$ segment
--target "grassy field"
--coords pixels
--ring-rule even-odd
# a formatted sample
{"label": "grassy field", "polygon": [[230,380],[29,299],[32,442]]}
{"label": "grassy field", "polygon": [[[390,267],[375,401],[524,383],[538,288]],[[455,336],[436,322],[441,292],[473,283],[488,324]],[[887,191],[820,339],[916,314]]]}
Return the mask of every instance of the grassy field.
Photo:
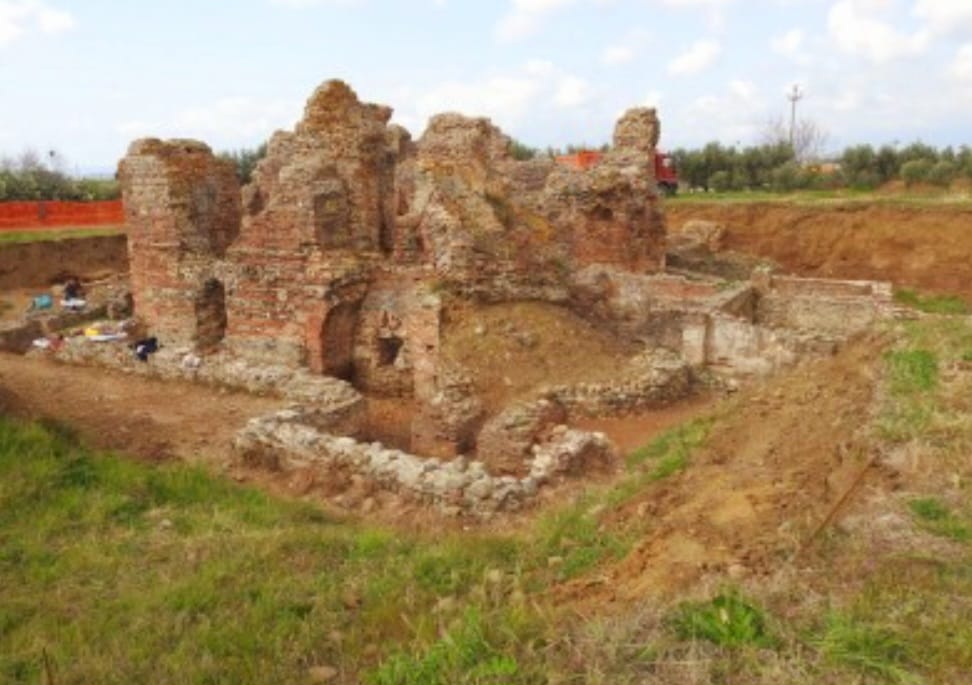
{"label": "grassy field", "polygon": [[972,682],[972,508],[968,495],[969,455],[972,450],[972,382],[962,370],[972,364],[972,328],[964,317],[930,317],[905,324],[882,360],[883,388],[873,427],[875,446],[923,455],[931,475],[906,484],[885,504],[899,535],[915,543],[878,549],[850,531],[830,529],[812,560],[782,566],[774,578],[712,588],[671,603],[646,603],[614,616],[587,617],[557,604],[548,590],[559,582],[589,574],[622,555],[655,524],[649,518],[616,528],[602,525],[608,514],[635,494],[689,469],[716,416],[684,424],[629,455],[625,473],[612,488],[595,488],[516,533],[464,531],[407,532],[332,518],[313,505],[279,499],[183,464],[151,465],[86,449],[65,426],[0,420],[0,683],[368,683],[380,685],[559,683],[628,684],[952,684]]}
{"label": "grassy field", "polygon": [[7,244],[65,240],[69,239],[118,235],[123,233],[124,226],[99,226],[95,227],[66,227],[54,229],[32,229],[0,231],[0,246]]}
{"label": "grassy field", "polygon": [[921,206],[967,208],[972,206],[972,191],[951,191],[942,189],[902,190],[891,192],[865,190],[841,189],[837,190],[805,190],[789,192],[752,191],[701,192],[695,193],[685,192],[666,198],[665,202],[669,204],[734,204],[765,203],[801,206],[831,206],[845,204],[860,204],[917,207]]}

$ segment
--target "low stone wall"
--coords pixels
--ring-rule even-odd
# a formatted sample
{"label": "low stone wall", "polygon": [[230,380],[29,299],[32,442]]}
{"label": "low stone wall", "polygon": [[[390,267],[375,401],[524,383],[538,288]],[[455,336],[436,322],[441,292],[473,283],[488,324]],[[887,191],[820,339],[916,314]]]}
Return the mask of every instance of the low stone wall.
{"label": "low stone wall", "polygon": [[631,361],[628,378],[612,382],[586,383],[550,387],[543,396],[554,400],[565,408],[570,418],[623,415],[670,403],[689,396],[693,389],[693,375],[691,367],[676,354],[663,349],[653,349],[645,352]]}
{"label": "low stone wall", "polygon": [[459,456],[447,461],[421,457],[375,443],[361,443],[349,437],[339,437],[307,425],[301,412],[288,410],[251,420],[237,437],[236,446],[243,463],[288,471],[311,468],[329,472],[340,469],[347,469],[360,474],[389,491],[409,493],[437,506],[445,513],[455,515],[466,513],[478,517],[487,516],[498,511],[519,509],[535,496],[541,486],[569,473],[588,470],[592,466],[606,467],[615,462],[616,456],[613,446],[603,434],[574,430],[561,425],[554,429],[549,439],[532,447],[525,477],[499,476],[489,473],[482,462]]}

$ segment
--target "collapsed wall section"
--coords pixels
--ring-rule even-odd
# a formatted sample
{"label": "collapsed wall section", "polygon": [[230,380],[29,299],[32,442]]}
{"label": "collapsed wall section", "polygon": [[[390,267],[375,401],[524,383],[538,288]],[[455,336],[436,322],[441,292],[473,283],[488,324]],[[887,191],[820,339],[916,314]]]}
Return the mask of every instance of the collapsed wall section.
{"label": "collapsed wall section", "polygon": [[653,158],[658,125],[654,110],[638,109],[629,111],[618,124],[616,147],[594,168],[586,172],[559,166],[549,157],[517,162],[510,154],[511,140],[486,119],[447,113],[433,117],[410,158],[403,160],[398,173],[398,186],[411,189],[411,198],[397,222],[400,244],[419,246],[419,256],[434,268],[437,276],[456,290],[497,301],[515,299],[565,300],[571,272],[590,264],[604,264],[641,273],[657,272],[664,267],[664,224],[655,193]]}

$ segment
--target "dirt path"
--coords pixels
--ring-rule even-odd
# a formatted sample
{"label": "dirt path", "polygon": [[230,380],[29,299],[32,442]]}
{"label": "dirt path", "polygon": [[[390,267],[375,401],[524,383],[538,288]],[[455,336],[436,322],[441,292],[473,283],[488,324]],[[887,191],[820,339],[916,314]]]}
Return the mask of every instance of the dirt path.
{"label": "dirt path", "polygon": [[230,456],[232,438],[248,418],[281,407],[281,400],[228,392],[191,384],[149,379],[116,371],[60,364],[44,359],[32,359],[0,353],[0,385],[11,395],[5,398],[3,411],[32,418],[42,417],[60,420],[77,430],[85,441],[97,447],[116,450],[150,460],[177,458],[189,461],[204,460],[220,464]]}

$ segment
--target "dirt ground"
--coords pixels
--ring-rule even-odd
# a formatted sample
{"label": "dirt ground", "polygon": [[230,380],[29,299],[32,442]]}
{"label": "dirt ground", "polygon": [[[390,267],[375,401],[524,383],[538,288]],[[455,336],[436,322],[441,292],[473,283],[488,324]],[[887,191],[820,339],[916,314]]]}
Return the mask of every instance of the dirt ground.
{"label": "dirt ground", "polygon": [[2,412],[32,418],[54,419],[75,428],[87,443],[100,448],[115,450],[149,460],[179,459],[223,464],[230,456],[232,438],[248,418],[281,407],[281,400],[228,392],[186,383],[166,382],[104,369],[81,367],[3,353],[0,357],[0,384],[8,394]]}
{"label": "dirt ground", "polygon": [[650,519],[649,532],[623,560],[594,577],[582,579],[560,589],[565,598],[585,603],[625,602],[645,596],[662,595],[687,587],[707,574],[728,572],[733,577],[769,575],[783,560],[794,560],[839,513],[839,509],[865,481],[890,477],[874,467],[859,428],[867,425],[874,406],[876,364],[884,347],[879,339],[872,338],[852,344],[832,358],[805,362],[791,372],[763,381],[712,407],[716,419],[705,450],[694,458],[691,468],[643,491],[605,525],[611,526]]}
{"label": "dirt ground", "polygon": [[488,414],[492,415],[514,400],[527,396],[542,385],[568,384],[617,378],[624,372],[627,359],[636,351],[620,343],[617,338],[599,329],[565,308],[538,302],[520,302],[478,306],[458,303],[448,311],[443,338],[443,354],[471,374],[473,384]]}
{"label": "dirt ground", "polygon": [[852,203],[806,206],[777,203],[695,203],[679,200],[667,204],[665,209],[669,231],[675,231],[691,218],[721,222],[727,229],[725,249],[747,253],[772,260],[786,271],[797,275],[853,279],[889,280],[895,284],[941,294],[957,294],[972,302],[972,281],[968,277],[972,254],[972,210],[966,206],[950,206]]}

